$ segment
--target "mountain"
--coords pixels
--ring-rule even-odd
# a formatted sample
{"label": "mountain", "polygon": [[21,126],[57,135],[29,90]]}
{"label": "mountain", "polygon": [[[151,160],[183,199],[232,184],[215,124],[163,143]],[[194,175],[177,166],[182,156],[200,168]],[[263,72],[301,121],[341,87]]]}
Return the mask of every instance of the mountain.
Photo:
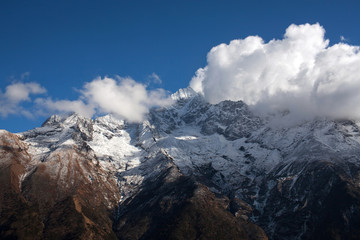
{"label": "mountain", "polygon": [[281,126],[272,124],[280,116],[259,117],[243,102],[224,101],[218,104],[208,104],[202,96],[188,88],[171,95],[175,102],[172,106],[152,109],[143,123],[130,123],[109,115],[92,120],[75,114],[51,116],[41,127],[21,133],[13,134],[1,129],[0,136],[0,239],[6,239],[336,239],[360,239],[360,122],[349,120],[316,119],[292,126]]}

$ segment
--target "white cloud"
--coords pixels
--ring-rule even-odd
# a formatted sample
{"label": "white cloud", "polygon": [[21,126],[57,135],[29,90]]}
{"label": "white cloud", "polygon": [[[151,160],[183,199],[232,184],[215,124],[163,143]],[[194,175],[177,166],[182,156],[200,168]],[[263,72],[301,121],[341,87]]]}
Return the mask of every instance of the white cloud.
{"label": "white cloud", "polygon": [[190,82],[190,87],[195,91],[201,93],[203,93],[203,87],[202,83],[205,77],[206,77],[205,75],[207,71],[208,67],[203,67],[205,68],[200,68],[196,71],[195,76],[193,76],[191,81]]}
{"label": "white cloud", "polygon": [[46,90],[37,83],[30,82],[32,83],[15,83],[10,85],[6,87],[6,92],[5,90],[4,97],[9,100],[8,101],[16,103],[18,103],[22,101],[28,101],[30,100],[29,95],[32,94],[41,94],[46,92]]}
{"label": "white cloud", "polygon": [[[82,116],[87,117],[92,117],[95,112],[94,107],[91,106],[86,104],[81,100],[59,100],[55,101],[50,98],[45,99],[43,98],[39,98],[35,100],[35,102],[38,107],[38,112],[41,112],[43,116],[44,115],[48,115],[50,110],[50,113],[65,112],[75,112]],[[43,110],[46,109],[46,111]]]}
{"label": "white cloud", "polygon": [[207,66],[198,70],[189,85],[198,92],[202,93],[207,100],[212,103],[217,103],[224,100],[242,100],[256,109],[263,111],[290,110],[292,117],[330,116],[336,118],[360,118],[360,107],[358,103],[360,99],[360,58],[359,47],[341,43],[329,46],[329,41],[324,38],[325,31],[323,27],[318,24],[305,24],[303,25],[291,25],[287,28],[283,39],[270,41],[266,43],[258,36],[250,36],[244,39],[234,40],[227,44],[221,44],[211,49],[207,57]]}
{"label": "white cloud", "polygon": [[24,115],[31,118],[32,114],[29,111],[25,110],[21,105],[22,102],[30,102],[31,100],[30,95],[34,95],[46,93],[46,89],[42,87],[37,83],[31,82],[25,83],[17,82],[19,83],[14,83],[7,86],[4,93],[0,90],[0,114],[2,117],[6,117],[10,114],[17,114]]}
{"label": "white cloud", "polygon": [[149,79],[151,79],[153,83],[157,84],[161,84],[162,82],[161,78],[155,73],[153,73],[147,77],[149,77]]}
{"label": "white cloud", "polygon": [[85,84],[83,88],[80,91],[81,95],[79,99],[74,101],[66,100],[61,100],[55,101],[51,99],[37,99],[36,102],[40,109],[45,108],[52,112],[76,112],[83,116],[90,117],[97,113],[98,114],[105,114],[109,113],[131,122],[138,122],[143,120],[151,107],[158,106],[164,106],[172,103],[165,90],[161,89],[152,90],[150,91],[146,89],[146,85],[137,82],[130,78],[126,78],[116,77],[116,79],[107,77],[102,78],[98,77],[92,81]]}
{"label": "white cloud", "polygon": [[137,122],[143,120],[146,113],[148,113],[149,109],[154,106],[162,106],[172,103],[166,92],[162,89],[148,91],[145,85],[137,82],[130,78],[124,78],[118,77],[115,79],[106,77],[102,79],[100,78],[95,79],[91,82],[87,83],[82,91],[82,93],[86,100],[100,112],[114,114],[131,122]]}

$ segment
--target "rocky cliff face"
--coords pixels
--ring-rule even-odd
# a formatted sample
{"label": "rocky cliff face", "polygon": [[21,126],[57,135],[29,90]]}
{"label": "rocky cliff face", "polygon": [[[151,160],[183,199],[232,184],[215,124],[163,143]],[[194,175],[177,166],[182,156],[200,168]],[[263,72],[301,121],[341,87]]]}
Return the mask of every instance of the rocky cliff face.
{"label": "rocky cliff face", "polygon": [[109,115],[92,120],[73,114],[65,116],[52,116],[39,128],[15,135],[4,131],[0,132],[0,187],[0,235],[2,239],[263,239],[349,239],[360,239],[360,140],[359,123],[355,121],[332,121],[325,119],[318,119],[291,127],[272,126],[271,119],[257,116],[242,102],[225,101],[212,106],[190,89],[183,89],[172,96],[176,102],[172,107],[151,110],[146,121],[139,124],[130,124]]}

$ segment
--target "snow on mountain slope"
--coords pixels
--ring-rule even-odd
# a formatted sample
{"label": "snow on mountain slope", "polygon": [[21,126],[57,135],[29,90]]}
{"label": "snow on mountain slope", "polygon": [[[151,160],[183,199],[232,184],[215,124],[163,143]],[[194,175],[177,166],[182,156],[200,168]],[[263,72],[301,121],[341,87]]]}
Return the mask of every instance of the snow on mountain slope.
{"label": "snow on mountain slope", "polygon": [[[287,162],[314,158],[318,153],[322,157],[329,154],[329,159],[344,159],[357,163],[360,144],[359,122],[350,121],[336,122],[323,119],[303,124],[295,127],[280,129],[269,126],[265,120],[255,116],[243,102],[235,102],[227,101],[214,105],[210,105],[198,94],[190,88],[180,90],[171,97],[178,102],[170,107],[152,110],[149,116],[149,120],[139,124],[129,124],[110,115],[91,120],[74,114],[66,116],[52,116],[44,123],[42,127],[19,134],[29,146],[29,152],[34,155],[33,161],[41,161],[54,150],[60,148],[70,148],[74,145],[79,145],[92,151],[100,165],[104,170],[115,173],[126,171],[139,167],[149,156],[153,156],[162,149],[173,158],[175,163],[184,174],[191,175],[201,175],[208,170],[215,171],[211,179],[217,188],[232,189],[240,182],[247,181],[251,182],[262,173],[267,173],[279,164]],[[144,173],[137,171],[134,175],[135,179],[130,180],[141,184]]]}

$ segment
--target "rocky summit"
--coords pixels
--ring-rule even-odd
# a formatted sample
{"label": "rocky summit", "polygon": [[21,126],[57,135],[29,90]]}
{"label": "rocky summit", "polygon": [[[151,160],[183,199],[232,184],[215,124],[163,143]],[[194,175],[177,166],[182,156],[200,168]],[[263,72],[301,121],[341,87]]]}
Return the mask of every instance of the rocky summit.
{"label": "rocky summit", "polygon": [[175,103],[168,107],[152,109],[142,123],[130,123],[110,115],[90,119],[74,114],[50,117],[42,126],[22,133],[13,134],[4,130],[0,130],[0,239],[207,239],[360,239],[360,122],[348,119],[334,120],[323,118],[288,126],[274,125],[274,119],[287,113],[264,117],[258,116],[243,102],[224,101],[217,104],[208,104],[202,96],[187,87],[172,95]]}

